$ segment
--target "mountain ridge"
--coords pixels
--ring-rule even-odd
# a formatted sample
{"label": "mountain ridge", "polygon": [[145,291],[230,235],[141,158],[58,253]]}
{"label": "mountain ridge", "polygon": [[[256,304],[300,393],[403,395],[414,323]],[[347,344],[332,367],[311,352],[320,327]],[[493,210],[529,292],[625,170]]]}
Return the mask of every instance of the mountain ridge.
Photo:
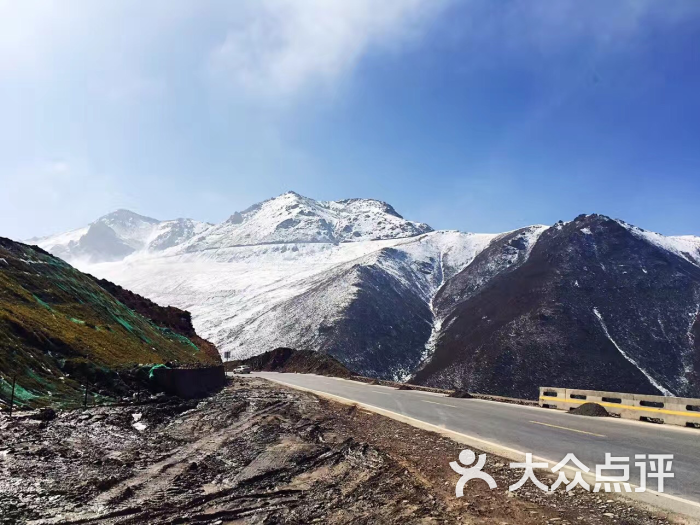
{"label": "mountain ridge", "polygon": [[[532,384],[527,380],[515,387],[477,377],[473,372],[458,374],[459,363],[445,356],[445,351],[457,355],[468,346],[454,341],[463,326],[502,347],[516,335],[505,336],[487,319],[468,315],[469,308],[486,300],[509,312],[518,288],[527,289],[527,280],[533,278],[531,256],[537,252],[537,271],[543,271],[555,259],[564,266],[547,274],[545,301],[556,301],[554,292],[563,272],[572,272],[573,281],[583,283],[592,275],[594,286],[612,296],[616,292],[622,304],[610,310],[594,304],[585,312],[555,316],[559,324],[580,323],[586,329],[555,337],[595,341],[607,347],[611,340],[634,347],[617,353],[631,358],[618,364],[623,371],[634,363],[652,362],[654,381],[670,392],[685,392],[693,389],[681,380],[680,362],[686,363],[688,382],[694,382],[692,356],[698,338],[664,346],[649,338],[648,347],[669,355],[676,365],[662,366],[618,329],[625,325],[641,334],[652,330],[629,319],[620,324],[620,315],[641,315],[621,305],[637,300],[652,309],[677,282],[672,270],[662,270],[655,262],[661,252],[666,259],[700,267],[700,238],[689,236],[666,237],[599,214],[580,215],[571,221],[525,227],[499,234],[477,234],[440,230],[404,219],[390,204],[370,199],[350,199],[322,202],[289,192],[232,214],[226,221],[182,238],[161,250],[148,246],[117,260],[87,264],[92,273],[123,285],[161,304],[171,304],[192,312],[196,329],[217,345],[227,359],[244,359],[279,346],[327,352],[358,373],[390,379],[412,379],[447,388],[481,387],[486,393],[532,395]],[[617,293],[612,263],[603,260],[598,263],[610,271],[593,272],[581,262],[599,253],[630,265],[636,249],[646,254],[649,276],[658,276],[668,289],[642,280]],[[664,321],[677,331],[690,314],[664,301],[669,318]],[[629,382],[649,390],[649,380],[632,369]],[[481,364],[487,375],[500,359],[495,351]],[[538,330],[526,332],[532,355],[536,355]],[[564,287],[560,301],[569,302],[579,292]],[[611,386],[612,377],[601,373],[607,384],[589,381],[597,386]],[[540,307],[525,296],[523,300],[537,312]],[[449,363],[449,371],[440,371],[436,363]],[[612,337],[604,337],[600,322],[604,324]],[[604,322],[592,314],[596,305]],[[680,292],[688,306],[693,298]],[[621,270],[618,283],[628,282]],[[547,255],[542,255],[542,246],[549,246]],[[569,251],[579,259],[566,259]],[[123,231],[119,240],[130,241]]]}

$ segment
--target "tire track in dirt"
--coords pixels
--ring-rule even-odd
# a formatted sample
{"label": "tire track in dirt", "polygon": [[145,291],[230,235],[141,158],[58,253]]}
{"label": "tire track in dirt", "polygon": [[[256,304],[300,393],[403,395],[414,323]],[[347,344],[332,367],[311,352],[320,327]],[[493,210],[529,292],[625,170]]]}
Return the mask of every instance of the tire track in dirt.
{"label": "tire track in dirt", "polygon": [[[288,402],[276,402],[253,413],[245,420],[185,446],[168,458],[150,466],[135,476],[118,484],[97,496],[90,505],[96,509],[91,513],[81,513],[75,516],[62,516],[59,521],[50,520],[34,522],[34,525],[95,523],[116,517],[142,512],[140,504],[147,503],[151,505],[167,499],[167,492],[175,478],[186,470],[188,466],[217,451],[223,443],[256,424],[265,416],[289,404]],[[104,508],[125,499],[124,495],[128,497],[130,503],[129,507],[104,514]]]}

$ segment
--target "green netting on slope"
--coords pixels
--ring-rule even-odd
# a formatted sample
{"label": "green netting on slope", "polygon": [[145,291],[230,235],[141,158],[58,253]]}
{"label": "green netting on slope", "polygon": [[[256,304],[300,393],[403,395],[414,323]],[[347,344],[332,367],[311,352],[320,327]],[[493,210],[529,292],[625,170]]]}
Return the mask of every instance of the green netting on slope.
{"label": "green netting on slope", "polygon": [[199,348],[187,337],[176,332],[171,329],[166,327],[162,327],[158,326],[151,322],[152,328],[156,329],[166,336],[170,338],[178,341],[184,344],[186,344],[192,347],[199,352]]}
{"label": "green netting on slope", "polygon": [[[46,309],[55,313],[60,312],[62,317],[74,325],[86,325],[98,332],[102,331],[117,332],[117,338],[123,337],[122,329],[153,348],[147,349],[139,348],[137,340],[129,339],[125,345],[131,353],[143,350],[160,354],[160,358],[149,357],[150,362],[171,359],[179,359],[200,351],[196,344],[185,336],[157,326],[148,317],[135,312],[108,293],[97,284],[86,278],[78,271],[60,262],[56,262],[43,271],[42,282],[32,282],[31,288],[44,290],[52,295],[55,300],[44,298],[41,293],[37,292],[44,299],[34,296],[34,301]],[[70,336],[79,335],[77,341],[82,342],[81,337],[88,337],[67,327],[60,327],[60,330]],[[96,356],[101,356],[104,350],[98,341],[89,340],[96,346]],[[89,305],[91,312],[84,312],[85,305]],[[49,285],[47,289],[43,279],[47,280]],[[55,262],[51,258],[44,257],[49,261]],[[188,352],[187,347],[193,349]]]}
{"label": "green netting on slope", "polygon": [[152,379],[153,379],[154,374],[154,370],[156,369],[163,368],[167,369],[171,368],[163,364],[158,364],[153,366],[152,366],[149,371],[149,380]]}
{"label": "green netting on slope", "polygon": [[47,378],[40,375],[30,368],[28,368],[25,372],[27,376],[35,381],[40,384],[44,385],[48,385],[51,383]]}
{"label": "green netting on slope", "polygon": [[50,305],[43,301],[35,295],[33,295],[34,299],[42,306],[50,311],[52,311],[52,309]]}
{"label": "green netting on slope", "polygon": [[[155,331],[159,331],[169,336],[170,339],[188,345],[199,351],[199,348],[186,337],[182,336],[171,331],[165,332],[147,319],[132,310],[117,300],[115,301],[110,297],[103,293],[102,289],[98,287],[88,286],[72,277],[62,279],[69,284],[67,288],[77,296],[80,302],[80,296],[86,297],[90,303],[98,305],[105,309],[112,319],[129,332],[137,336],[143,341],[149,345],[154,344],[152,339],[147,332],[149,328]],[[144,327],[144,322],[147,323]]]}
{"label": "green netting on slope", "polygon": [[[40,396],[25,389],[17,383],[15,385],[14,399],[16,404],[20,404],[22,405]],[[0,396],[9,401],[12,394],[12,386],[11,382],[7,382],[4,378],[0,378]]]}

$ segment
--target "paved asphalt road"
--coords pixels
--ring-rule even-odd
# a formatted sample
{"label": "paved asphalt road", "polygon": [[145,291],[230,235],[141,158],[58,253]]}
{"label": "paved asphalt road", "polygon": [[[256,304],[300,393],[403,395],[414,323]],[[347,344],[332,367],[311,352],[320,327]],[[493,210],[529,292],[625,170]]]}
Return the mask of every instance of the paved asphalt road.
{"label": "paved asphalt road", "polygon": [[[472,399],[458,399],[425,392],[397,390],[392,388],[314,375],[261,372],[253,375],[338,396],[394,412],[523,452],[529,452],[557,463],[571,452],[593,471],[596,464],[603,464],[605,453],[609,452],[614,456],[632,457],[636,454],[673,454],[675,458],[672,467],[675,479],[665,479],[665,493],[700,503],[700,430],[604,418],[593,418],[573,415],[559,411]],[[630,469],[632,483],[639,485],[638,469],[632,465]],[[656,490],[656,479],[650,479],[648,488]]]}

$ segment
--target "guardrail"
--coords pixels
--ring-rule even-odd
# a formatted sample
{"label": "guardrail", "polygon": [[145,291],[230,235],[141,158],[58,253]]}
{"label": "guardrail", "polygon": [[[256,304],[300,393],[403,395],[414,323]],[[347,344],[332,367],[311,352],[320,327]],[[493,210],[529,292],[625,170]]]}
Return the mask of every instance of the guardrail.
{"label": "guardrail", "polygon": [[569,411],[585,403],[592,402],[601,405],[611,414],[622,418],[663,423],[680,426],[700,428],[700,399],[659,396],[626,393],[547,387],[540,387],[539,405],[543,407]]}

